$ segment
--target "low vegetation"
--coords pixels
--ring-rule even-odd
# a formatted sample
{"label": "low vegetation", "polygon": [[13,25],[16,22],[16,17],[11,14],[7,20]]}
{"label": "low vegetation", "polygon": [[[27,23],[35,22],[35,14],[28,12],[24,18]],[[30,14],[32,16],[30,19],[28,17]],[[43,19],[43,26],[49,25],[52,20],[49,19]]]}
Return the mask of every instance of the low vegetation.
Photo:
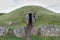
{"label": "low vegetation", "polygon": [[[0,26],[2,26],[3,28],[3,26],[14,29],[14,28],[19,27],[26,25],[26,24],[24,20],[24,13],[25,13],[32,10],[33,11],[35,12],[38,17],[37,21],[33,24],[36,26],[39,26],[41,24],[50,24],[60,26],[60,14],[57,14],[42,7],[36,6],[24,6],[26,7],[19,8],[5,15],[0,16]],[[60,37],[41,37],[37,35],[38,36],[32,36],[32,39],[35,40],[60,40]],[[16,38],[16,37],[12,35],[8,35],[5,37],[0,37],[0,40],[24,40],[24,38]],[[16,22],[16,24],[9,25],[8,23],[10,22]]]}
{"label": "low vegetation", "polygon": [[[35,35],[37,36],[31,36],[32,40],[60,40],[60,37],[43,37],[39,36]],[[20,38],[18,38],[12,35],[9,35],[5,37],[0,37],[0,40],[25,40],[25,38],[24,37]]]}

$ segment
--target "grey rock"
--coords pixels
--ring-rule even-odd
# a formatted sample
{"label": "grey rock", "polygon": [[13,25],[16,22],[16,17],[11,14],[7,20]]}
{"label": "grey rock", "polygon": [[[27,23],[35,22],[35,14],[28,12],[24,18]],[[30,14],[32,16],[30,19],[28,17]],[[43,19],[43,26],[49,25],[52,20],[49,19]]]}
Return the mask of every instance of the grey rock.
{"label": "grey rock", "polygon": [[25,31],[24,27],[18,27],[20,28],[15,28],[13,31],[15,36],[19,38],[25,36]]}
{"label": "grey rock", "polygon": [[32,13],[32,22],[35,22],[38,18],[38,16],[33,12],[29,12],[25,13],[25,14],[24,18],[26,23],[28,23],[29,17],[29,13]]}
{"label": "grey rock", "polygon": [[9,30],[8,28],[4,27],[0,27],[0,36],[6,36]]}
{"label": "grey rock", "polygon": [[38,33],[42,36],[60,36],[60,27],[59,27],[52,25],[44,25],[40,26]]}

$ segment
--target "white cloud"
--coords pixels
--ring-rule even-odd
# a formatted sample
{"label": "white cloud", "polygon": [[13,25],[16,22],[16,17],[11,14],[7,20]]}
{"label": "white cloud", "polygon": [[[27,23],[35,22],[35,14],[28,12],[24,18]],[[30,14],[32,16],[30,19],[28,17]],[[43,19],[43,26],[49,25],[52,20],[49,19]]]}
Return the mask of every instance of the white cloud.
{"label": "white cloud", "polygon": [[60,3],[58,3],[51,5],[47,6],[47,8],[51,9],[53,12],[53,10],[58,13],[60,13]]}
{"label": "white cloud", "polygon": [[46,8],[55,12],[60,12],[60,0],[0,0],[0,13],[4,12],[5,13],[11,12],[11,11],[23,6],[28,5],[35,5],[42,6]]}

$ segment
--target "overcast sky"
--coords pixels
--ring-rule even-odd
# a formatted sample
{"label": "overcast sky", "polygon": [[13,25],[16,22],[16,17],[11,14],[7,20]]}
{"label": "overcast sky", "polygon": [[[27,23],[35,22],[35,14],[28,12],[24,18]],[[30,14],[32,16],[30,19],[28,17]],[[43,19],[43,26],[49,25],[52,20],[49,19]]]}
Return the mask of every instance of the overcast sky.
{"label": "overcast sky", "polygon": [[59,13],[60,13],[60,0],[0,0],[0,13],[8,13],[18,8],[28,5],[36,5],[44,7],[54,12]]}

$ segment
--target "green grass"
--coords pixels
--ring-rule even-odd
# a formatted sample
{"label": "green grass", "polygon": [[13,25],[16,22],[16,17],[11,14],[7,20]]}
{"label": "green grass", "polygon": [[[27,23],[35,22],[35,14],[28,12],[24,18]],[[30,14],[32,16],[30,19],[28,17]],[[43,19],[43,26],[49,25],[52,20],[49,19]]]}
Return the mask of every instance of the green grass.
{"label": "green grass", "polygon": [[[60,14],[57,14],[42,7],[36,6],[24,6],[26,7],[19,8],[7,14],[0,16],[0,26],[4,26],[9,28],[13,28],[11,29],[18,27],[20,27],[26,25],[26,23],[24,21],[24,12],[25,14],[28,10],[29,11],[33,10],[36,14],[38,17],[37,21],[33,24],[36,26],[39,26],[41,24],[50,24],[60,26]],[[30,37],[34,40],[60,40],[60,37],[42,37],[35,35],[37,36],[32,36]],[[18,38],[12,35],[8,35],[5,37],[0,37],[0,40],[25,40],[25,38],[21,37],[23,38]],[[17,22],[17,24],[15,25],[9,25],[5,22]]]}
{"label": "green grass", "polygon": [[[35,36],[31,36],[32,40],[60,40],[60,37],[43,37],[36,35]],[[5,37],[0,37],[0,40],[25,40],[25,37],[19,38],[16,37],[12,35],[9,35]]]}
{"label": "green grass", "polygon": [[[24,13],[25,13],[32,10],[35,12],[38,17],[37,21],[34,23],[36,27],[37,26],[41,24],[51,24],[55,25],[60,26],[60,14],[57,14],[42,7],[36,6],[24,6],[26,7],[19,8],[9,13],[2,16],[0,16],[0,26],[5,26],[11,28],[13,28],[23,26],[27,24],[24,22]],[[17,24],[15,25],[9,25],[5,22],[17,22]]]}

